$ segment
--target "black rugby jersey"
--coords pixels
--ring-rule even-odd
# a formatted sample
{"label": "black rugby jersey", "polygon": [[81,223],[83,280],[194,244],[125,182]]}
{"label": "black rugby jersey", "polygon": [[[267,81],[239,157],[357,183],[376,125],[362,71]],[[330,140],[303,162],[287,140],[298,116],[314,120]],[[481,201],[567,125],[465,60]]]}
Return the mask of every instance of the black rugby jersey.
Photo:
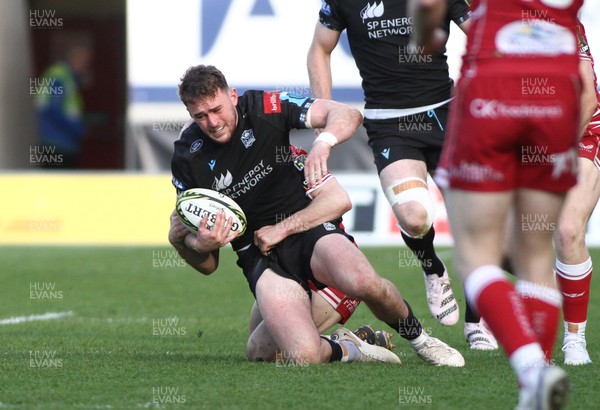
{"label": "black rugby jersey", "polygon": [[187,123],[175,144],[175,149],[171,165],[174,184],[178,192],[192,188],[208,188],[221,192],[236,201],[244,211],[248,222],[246,233],[232,242],[235,251],[253,242],[253,232],[261,227],[274,224],[307,206],[310,200],[305,194],[304,178],[301,165],[290,147],[289,131],[293,128],[304,129],[307,112],[314,99],[286,93],[255,91],[248,91],[237,100],[238,124],[229,142],[225,144],[216,143],[203,133],[195,122]]}
{"label": "black rugby jersey", "polygon": [[[449,77],[447,60],[444,49],[432,55],[411,55],[406,52],[412,30],[412,18],[407,17],[407,0],[322,0],[322,6],[319,13],[321,24],[330,29],[340,31],[346,30],[351,51],[362,78],[362,86],[365,96],[366,108],[411,108],[433,104],[449,99],[453,82]],[[448,32],[451,20],[459,24],[469,19],[469,9],[464,0],[448,0],[447,14],[442,27]]]}

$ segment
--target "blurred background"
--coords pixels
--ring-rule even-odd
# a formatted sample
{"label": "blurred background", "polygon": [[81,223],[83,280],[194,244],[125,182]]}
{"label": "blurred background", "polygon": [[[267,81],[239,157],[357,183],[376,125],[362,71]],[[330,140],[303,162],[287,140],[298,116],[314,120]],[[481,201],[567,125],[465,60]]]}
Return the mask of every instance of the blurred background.
{"label": "blurred background", "polygon": [[[188,119],[184,106],[178,101],[176,89],[180,77],[189,66],[201,63],[217,65],[225,74],[230,84],[242,91],[255,88],[288,91],[310,96],[306,66],[306,56],[321,4],[319,0],[20,0],[2,0],[0,4],[0,154],[0,188],[22,189],[32,181],[54,181],[45,203],[37,206],[38,219],[62,221],[53,240],[68,231],[66,219],[72,214],[61,201],[55,204],[58,217],[48,212],[48,197],[68,197],[64,178],[110,172],[113,179],[106,184],[114,186],[114,177],[152,175],[167,181],[173,144],[183,123]],[[335,149],[329,168],[351,181],[364,180],[358,188],[348,183],[358,209],[365,203],[367,214],[350,214],[351,225],[364,226],[373,238],[376,226],[382,225],[396,234],[393,221],[368,216],[386,210],[362,126],[356,137]],[[358,74],[344,35],[332,58],[334,98],[362,108],[363,97]],[[31,216],[19,201],[6,202],[0,206],[0,243],[9,242],[25,231],[24,243],[32,240]],[[580,16],[587,30],[592,51],[600,56],[600,0],[587,0]],[[451,76],[457,79],[465,40],[464,35],[453,27],[447,49]],[[293,143],[309,149],[314,137],[312,130],[293,133]],[[170,207],[173,192],[167,182],[164,193],[153,191],[154,198],[168,198]],[[70,180],[74,189],[89,189],[92,196],[96,185]],[[66,242],[77,242],[79,237],[67,236]],[[20,181],[25,174],[29,179]]]}

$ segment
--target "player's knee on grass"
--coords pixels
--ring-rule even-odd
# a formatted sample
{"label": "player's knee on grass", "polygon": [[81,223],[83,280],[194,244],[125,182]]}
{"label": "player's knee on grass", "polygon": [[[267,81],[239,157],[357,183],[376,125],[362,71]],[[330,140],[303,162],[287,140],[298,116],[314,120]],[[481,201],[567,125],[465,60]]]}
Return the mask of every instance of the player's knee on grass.
{"label": "player's knee on grass", "polygon": [[246,351],[246,356],[248,360],[253,361],[274,361],[276,354],[276,347],[274,343],[270,343],[266,341],[259,341],[251,335],[247,342]]}
{"label": "player's knee on grass", "polygon": [[433,223],[435,212],[435,206],[428,189],[426,181],[420,178],[412,177],[395,180],[385,189],[386,196],[399,222],[400,229],[407,235],[414,238],[421,238],[429,232]]}

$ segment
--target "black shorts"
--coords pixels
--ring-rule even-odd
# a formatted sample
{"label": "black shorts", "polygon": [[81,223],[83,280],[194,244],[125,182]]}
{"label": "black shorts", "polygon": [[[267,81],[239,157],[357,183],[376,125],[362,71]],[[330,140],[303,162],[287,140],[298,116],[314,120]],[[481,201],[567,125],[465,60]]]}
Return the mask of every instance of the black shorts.
{"label": "black shorts", "polygon": [[428,171],[434,171],[438,164],[444,140],[448,110],[448,103],[437,108],[417,114],[396,118],[382,120],[364,119],[364,124],[368,137],[368,142],[373,152],[375,165],[379,174],[388,165],[399,160],[406,159],[425,161]]}
{"label": "black shorts", "polygon": [[310,266],[310,262],[316,242],[322,237],[334,233],[341,234],[354,243],[353,237],[346,233],[340,225],[342,219],[324,223],[308,231],[290,236],[273,248],[267,257],[253,244],[246,250],[237,252],[238,256],[237,266],[241,267],[251,290],[255,297],[256,283],[264,271],[269,268],[279,275],[293,280],[300,284],[310,297],[311,291],[308,283],[309,279],[320,289],[326,286],[315,279]]}

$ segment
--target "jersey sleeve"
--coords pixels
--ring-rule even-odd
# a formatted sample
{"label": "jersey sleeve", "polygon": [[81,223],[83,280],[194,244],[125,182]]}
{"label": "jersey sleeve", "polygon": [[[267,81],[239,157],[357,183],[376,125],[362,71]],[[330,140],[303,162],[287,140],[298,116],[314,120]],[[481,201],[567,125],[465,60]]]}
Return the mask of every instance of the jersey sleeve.
{"label": "jersey sleeve", "polygon": [[281,106],[281,110],[289,120],[289,127],[295,129],[302,129],[309,128],[310,120],[309,122],[308,113],[310,108],[316,99],[296,94],[285,92],[280,92],[278,96]]}
{"label": "jersey sleeve", "polygon": [[322,4],[321,8],[319,12],[319,22],[329,29],[342,32],[346,27],[345,23],[339,14],[336,2],[332,0],[322,0]]}
{"label": "jersey sleeve", "polygon": [[189,164],[184,153],[190,150],[193,144],[191,145],[186,142],[186,138],[184,138],[186,131],[189,128],[190,124],[186,124],[186,125],[180,134],[180,138],[174,143],[174,153],[171,161],[172,183],[176,190],[178,195],[182,192],[193,187],[194,188],[192,174],[189,168]]}
{"label": "jersey sleeve", "polygon": [[470,18],[470,11],[468,1],[464,0],[449,0],[447,14],[450,20],[454,21],[458,26]]}
{"label": "jersey sleeve", "polygon": [[171,164],[172,178],[171,182],[175,188],[178,196],[184,191],[191,188],[192,185],[191,182],[184,171],[183,172],[180,166],[181,164],[177,163],[176,158],[174,157]]}

